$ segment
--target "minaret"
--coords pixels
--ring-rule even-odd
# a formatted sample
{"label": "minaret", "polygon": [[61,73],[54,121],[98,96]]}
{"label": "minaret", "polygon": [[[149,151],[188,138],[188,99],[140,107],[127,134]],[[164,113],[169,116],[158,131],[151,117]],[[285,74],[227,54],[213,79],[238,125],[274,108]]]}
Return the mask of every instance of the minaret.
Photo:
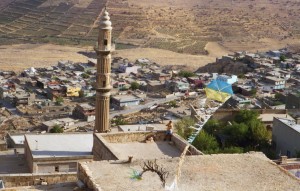
{"label": "minaret", "polygon": [[111,85],[110,81],[111,67],[111,32],[112,30],[110,17],[105,7],[104,13],[101,19],[99,27],[98,44],[94,49],[97,55],[97,64],[96,87],[96,107],[95,126],[94,131],[100,133],[104,132],[108,132],[110,129],[109,110],[110,106],[110,95]]}

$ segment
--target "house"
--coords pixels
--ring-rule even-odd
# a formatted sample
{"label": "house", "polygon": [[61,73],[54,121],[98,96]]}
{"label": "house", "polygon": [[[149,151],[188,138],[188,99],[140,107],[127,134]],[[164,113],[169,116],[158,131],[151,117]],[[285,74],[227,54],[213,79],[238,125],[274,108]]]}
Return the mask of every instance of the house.
{"label": "house", "polygon": [[42,123],[42,129],[47,130],[45,131],[50,132],[51,129],[56,125],[57,125],[65,129],[67,129],[75,124],[76,121],[79,121],[68,117],[65,118],[54,119],[52,120],[46,121]]}
{"label": "house", "polygon": [[13,103],[15,106],[24,105],[29,105],[33,104],[34,100],[35,102],[36,97],[34,93],[21,92],[16,94],[13,97]]}
{"label": "house", "polygon": [[48,84],[47,90],[46,88],[48,98],[52,100],[58,98],[56,97],[61,97],[65,95],[63,87],[60,85],[50,85]]}
{"label": "house", "polygon": [[170,74],[161,72],[154,72],[153,75],[153,77],[155,80],[162,81],[170,80],[172,76],[171,72]]}
{"label": "house", "polygon": [[81,87],[76,86],[64,85],[63,88],[64,86],[65,95],[68,97],[79,97],[81,89]]}
{"label": "house", "polygon": [[42,134],[36,135],[30,134],[25,135],[24,149],[24,153],[27,164],[31,173],[48,173],[71,172],[77,172],[77,163],[85,161],[92,161],[93,157],[92,153],[93,139],[93,134]]}
{"label": "house", "polygon": [[277,118],[275,117],[273,122],[272,139],[275,143],[276,147],[276,153],[279,155],[285,155],[289,157],[295,157],[300,150],[300,118],[296,119],[298,120],[293,120],[281,118]]}
{"label": "house", "polygon": [[84,104],[77,104],[73,111],[73,115],[74,117],[88,121],[94,121],[95,119],[95,106],[91,106],[93,105],[86,103],[82,103]]}
{"label": "house", "polygon": [[140,104],[140,102],[142,99],[136,96],[132,95],[131,95],[125,94],[127,95],[116,95],[111,97],[111,101],[112,105],[114,105],[118,107],[122,107],[126,106],[124,107],[131,106],[136,106]]}
{"label": "house", "polygon": [[271,85],[271,89],[276,90],[283,89],[285,88],[286,80],[282,78],[279,78],[271,76],[266,76],[265,78],[264,76],[264,81],[269,84]]}
{"label": "house", "polygon": [[226,82],[229,84],[232,84],[238,81],[238,79],[236,75],[232,75],[231,77],[226,75],[218,75],[217,73],[213,73],[213,79],[215,79]]}
{"label": "house", "polygon": [[136,73],[134,74],[138,73],[138,68],[139,70],[140,66],[135,66],[131,64],[120,64],[120,65],[118,69],[119,72],[128,74],[132,73]]}
{"label": "house", "polygon": [[190,84],[186,82],[180,81],[170,81],[172,82],[167,82],[167,86],[171,91],[176,92],[184,92],[190,89]]}
{"label": "house", "polygon": [[150,80],[152,81],[147,81],[147,85],[145,86],[143,86],[140,88],[147,92],[155,92],[159,91],[163,89],[165,89],[165,83],[166,82],[162,81]]}

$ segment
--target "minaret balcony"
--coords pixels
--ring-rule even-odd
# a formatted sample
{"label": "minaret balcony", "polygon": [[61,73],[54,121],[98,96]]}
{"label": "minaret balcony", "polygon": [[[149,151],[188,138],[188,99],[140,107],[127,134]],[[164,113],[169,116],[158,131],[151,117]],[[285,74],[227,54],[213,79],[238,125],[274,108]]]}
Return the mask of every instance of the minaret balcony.
{"label": "minaret balcony", "polygon": [[96,91],[105,92],[109,92],[112,88],[112,86],[108,86],[106,87],[102,87],[96,88]]}

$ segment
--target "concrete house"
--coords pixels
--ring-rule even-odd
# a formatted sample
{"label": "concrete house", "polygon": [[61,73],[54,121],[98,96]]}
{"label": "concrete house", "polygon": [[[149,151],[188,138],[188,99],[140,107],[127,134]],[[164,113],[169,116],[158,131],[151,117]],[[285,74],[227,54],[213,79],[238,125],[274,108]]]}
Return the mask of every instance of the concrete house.
{"label": "concrete house", "polygon": [[274,90],[283,89],[285,88],[286,80],[282,78],[279,78],[271,76],[267,76],[264,78],[266,83],[270,84],[272,89]]}
{"label": "concrete house", "polygon": [[90,161],[93,159],[92,151],[93,139],[93,134],[41,134],[39,135],[25,135],[24,150],[25,154],[25,158],[27,162],[29,169],[31,173],[48,173],[71,172],[77,172],[77,162]]}
{"label": "concrete house", "polygon": [[141,100],[142,99],[138,97],[133,95],[116,95],[111,97],[111,102],[112,104],[117,106],[120,107],[135,106],[139,105]]}
{"label": "concrete house", "polygon": [[285,155],[289,157],[296,157],[296,153],[300,151],[300,119],[294,120],[279,118],[274,118],[273,125],[272,136],[272,140],[275,142],[276,146],[276,154],[281,155]]}

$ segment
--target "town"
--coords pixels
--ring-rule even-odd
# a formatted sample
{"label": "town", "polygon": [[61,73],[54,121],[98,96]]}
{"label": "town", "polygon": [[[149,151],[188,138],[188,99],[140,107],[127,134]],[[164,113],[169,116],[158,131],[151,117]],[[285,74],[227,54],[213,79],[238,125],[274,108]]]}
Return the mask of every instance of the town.
{"label": "town", "polygon": [[[61,190],[65,186],[72,190],[179,190],[199,190],[199,182],[208,190],[223,189],[240,190],[248,186],[258,189],[264,186],[271,190],[289,188],[293,190],[299,189],[300,167],[300,92],[298,88],[300,84],[300,54],[286,48],[258,53],[238,52],[215,59],[215,63],[211,63],[192,72],[185,66],[163,66],[146,58],[134,60],[118,57],[110,58],[114,48],[111,38],[111,24],[109,14],[105,8],[100,25],[98,43],[95,47],[96,58],[91,56],[86,63],[74,63],[70,60],[58,61],[57,65],[41,68],[29,68],[21,72],[0,71],[0,99],[1,103],[0,132],[0,188],[32,186],[49,186],[61,183],[55,190]],[[242,174],[247,182],[231,185],[236,174]],[[156,173],[159,179],[148,174],[142,175],[149,171]]]}

